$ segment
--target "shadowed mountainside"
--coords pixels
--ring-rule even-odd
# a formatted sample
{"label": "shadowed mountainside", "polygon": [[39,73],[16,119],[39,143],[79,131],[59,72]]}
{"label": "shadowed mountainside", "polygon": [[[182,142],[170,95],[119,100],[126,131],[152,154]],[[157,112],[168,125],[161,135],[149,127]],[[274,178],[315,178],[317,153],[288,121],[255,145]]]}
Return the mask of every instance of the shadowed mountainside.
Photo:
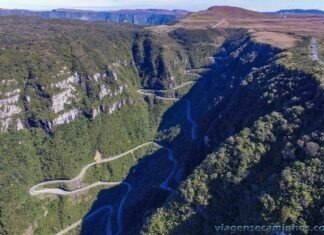
{"label": "shadowed mountainside", "polygon": [[[0,190],[0,234],[55,234],[84,219],[83,223],[72,233],[103,234],[108,226],[114,232],[122,230],[122,234],[214,234],[214,224],[288,224],[315,225],[321,222],[323,150],[323,67],[310,56],[311,38],[293,35],[298,40],[289,47],[278,48],[257,41],[251,31],[226,26],[225,21],[215,27],[209,17],[195,19],[183,28],[177,25],[165,32],[128,24],[114,24],[103,22],[70,21],[59,19],[46,20],[35,17],[10,16],[1,18],[0,49],[0,143],[0,185],[4,190]],[[172,150],[174,158],[171,162],[167,151],[148,148],[140,149],[106,164],[93,164],[84,176],[84,180],[62,181],[75,177],[84,166],[124,152],[149,141],[154,141]],[[32,196],[27,193],[34,184],[59,179],[58,184],[53,183],[52,187],[67,191],[81,191],[73,196],[38,195]],[[217,19],[237,12],[242,17],[253,17],[252,22],[259,22],[261,14],[234,8],[211,8]],[[100,181],[125,183],[112,188],[96,187],[86,191],[78,190]],[[200,20],[209,27],[195,28]],[[145,91],[165,97],[161,100],[155,95],[147,96]],[[106,209],[91,217],[103,205]],[[117,209],[123,204],[122,215]],[[197,124],[194,135],[191,128]],[[242,18],[233,20],[242,23]],[[318,49],[322,48],[319,40]]]}
{"label": "shadowed mountainside", "polygon": [[[193,101],[194,109],[198,115],[199,132],[205,136],[203,161],[170,197],[166,204],[149,218],[141,234],[216,234],[215,225],[247,225],[300,224],[312,226],[321,224],[321,199],[323,183],[322,173],[323,161],[323,115],[324,93],[319,81],[312,75],[299,70],[290,70],[277,63],[282,51],[270,46],[252,43],[244,34],[234,34],[231,39],[227,40],[215,56],[215,62],[200,88],[194,88],[188,93]],[[228,234],[224,230],[218,234]],[[255,234],[250,231],[245,234]]]}

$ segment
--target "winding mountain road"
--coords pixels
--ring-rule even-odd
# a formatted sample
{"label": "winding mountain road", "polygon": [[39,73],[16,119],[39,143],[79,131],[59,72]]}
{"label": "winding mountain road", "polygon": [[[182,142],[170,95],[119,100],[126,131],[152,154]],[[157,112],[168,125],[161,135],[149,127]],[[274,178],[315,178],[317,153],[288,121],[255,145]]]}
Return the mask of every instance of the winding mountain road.
{"label": "winding mountain road", "polygon": [[166,181],[164,181],[160,184],[160,188],[161,188],[168,191],[172,191],[171,187],[169,186],[169,182],[172,177],[173,176],[175,171],[177,167],[177,161],[174,157],[172,150],[166,147],[163,147],[167,150],[168,154],[168,158],[173,164],[172,170],[171,171],[165,180]]}
{"label": "winding mountain road", "polygon": [[75,190],[71,191],[67,191],[57,188],[50,188],[38,189],[37,191],[37,188],[48,184],[63,183],[68,183],[72,181],[66,180],[67,181],[62,180],[58,180],[56,181],[50,181],[38,184],[38,185],[33,186],[30,190],[30,195],[34,196],[44,194],[53,194],[63,196],[71,195],[79,193],[83,191],[86,191],[92,188],[94,188],[100,186],[115,186],[120,184],[123,182],[105,182],[99,181],[85,187]]}
{"label": "winding mountain road", "polygon": [[119,235],[122,231],[122,210],[123,212],[125,202],[128,196],[128,195],[132,189],[132,187],[129,183],[125,183],[126,187],[127,185],[128,190],[122,200],[119,206],[119,210],[117,216],[118,232],[117,230],[116,235]]}
{"label": "winding mountain road", "polygon": [[195,73],[194,70],[185,70],[185,74],[188,75],[196,76],[198,78],[202,78],[202,75],[198,73]]}
{"label": "winding mountain road", "polygon": [[29,194],[33,196],[45,194],[52,194],[64,196],[78,193],[89,189],[95,187],[102,185],[115,186],[121,183],[122,182],[97,182],[80,189],[75,190],[71,191],[66,191],[61,189],[55,188],[48,188],[38,189],[36,188],[42,187],[46,185],[62,183],[65,184],[81,181],[89,168],[95,165],[101,164],[116,160],[125,156],[135,151],[148,145],[155,144],[153,145],[160,146],[153,142],[147,142],[145,143],[140,145],[132,149],[118,155],[105,159],[95,162],[93,162],[83,167],[78,176],[70,180],[56,180],[43,182],[36,185],[30,188],[29,193]]}
{"label": "winding mountain road", "polygon": [[[162,93],[169,90],[151,90],[141,89],[137,91],[140,94],[144,96],[153,96],[157,98],[157,99],[169,101],[181,101],[186,102],[187,106],[187,110],[186,114],[187,118],[191,125],[192,126],[191,131],[191,136],[192,140],[196,140],[197,138],[197,125],[195,121],[193,119],[191,113],[191,101],[187,99],[173,98],[158,96],[160,95],[155,94],[156,92],[161,93]],[[172,88],[175,90],[180,88],[184,86],[189,84],[189,83],[185,83],[181,85],[180,85],[175,88]],[[191,83],[195,83],[193,82],[192,82]]]}
{"label": "winding mountain road", "polygon": [[[91,163],[82,168],[78,176],[70,180],[56,180],[43,182],[36,185],[30,188],[29,194],[33,196],[48,194],[52,194],[62,196],[66,196],[76,194],[90,189],[95,187],[102,186],[107,186],[126,185],[128,189],[121,202],[119,208],[117,216],[118,232],[115,234],[120,234],[122,230],[122,209],[123,211],[125,201],[129,193],[132,189],[132,187],[129,183],[125,182],[102,182],[100,181],[87,186],[82,188],[71,191],[67,191],[57,188],[47,188],[37,189],[46,185],[62,183],[70,183],[82,180],[88,169],[94,165],[106,163],[123,157],[135,151],[148,145],[154,145],[159,148],[164,148],[168,151],[169,155],[169,159],[174,163],[177,161],[174,159],[172,151],[168,148],[162,146],[155,142],[147,142],[123,153],[110,158],[104,159],[100,161]],[[102,211],[102,210],[109,209],[112,214],[113,208],[111,205],[109,205],[100,208],[92,213],[61,231],[56,235],[62,235],[66,233],[72,229],[80,225],[83,221],[93,217],[95,215]],[[166,190],[170,190],[168,182],[175,170],[176,165],[174,165],[172,170],[168,176],[166,181],[163,182],[160,187]],[[107,229],[106,234],[110,234],[107,231],[111,231],[111,227],[107,225]],[[108,224],[111,224],[111,221],[108,221]]]}
{"label": "winding mountain road", "polygon": [[[150,95],[148,94],[155,95],[152,93],[156,92],[165,93],[172,91],[174,91],[191,84],[194,84],[198,81],[189,81],[185,82],[181,84],[167,90],[161,90],[145,89],[139,89],[137,92],[142,95]],[[167,98],[156,95],[158,97],[161,99],[166,99],[170,100]],[[196,75],[198,76],[198,74],[194,74]],[[172,100],[176,100],[174,99],[172,98]],[[195,73],[191,73],[193,74]]]}
{"label": "winding mountain road", "polygon": [[[168,158],[173,164],[172,170],[164,181],[160,184],[160,188],[169,191],[173,191],[169,185],[169,182],[174,175],[178,164],[171,149],[163,146],[155,142],[147,142],[123,153],[119,154],[115,156],[88,164],[82,168],[80,172],[75,178],[68,180],[55,180],[43,182],[33,186],[30,188],[29,193],[32,196],[36,196],[48,194],[52,194],[62,196],[66,196],[75,194],[100,186],[109,186],[124,185],[127,187],[127,191],[121,201],[119,207],[117,214],[117,230],[116,235],[122,234],[122,214],[126,200],[132,189],[132,185],[126,182],[105,182],[99,181],[79,189],[68,191],[58,188],[46,188],[43,186],[54,184],[67,184],[75,182],[81,182],[89,168],[98,164],[101,164],[116,160],[125,156],[135,151],[148,145],[154,145],[159,148],[166,149],[168,153]],[[187,110],[186,114],[188,121],[192,124],[191,135],[192,140],[196,140],[197,136],[196,132],[197,126],[191,115],[191,101],[186,99],[170,98],[160,96],[154,93],[158,92],[162,93],[179,89],[187,85],[194,83],[193,81],[189,81],[173,88],[169,90],[146,90],[142,89],[138,90],[138,93],[145,96],[154,96],[158,99],[172,101],[184,101],[187,105]],[[106,235],[112,235],[111,220],[114,209],[113,205],[107,205],[98,209],[71,225],[57,233],[57,235],[62,235],[81,225],[83,221],[88,220],[104,210],[108,210],[110,215],[106,227]]]}
{"label": "winding mountain road", "polygon": [[[100,161],[91,163],[82,168],[78,176],[70,180],[56,180],[43,182],[36,185],[30,188],[29,194],[33,196],[48,194],[52,194],[62,196],[66,196],[76,194],[90,189],[95,187],[102,186],[108,186],[125,185],[128,189],[121,202],[118,210],[117,217],[118,230],[116,233],[117,235],[121,233],[122,229],[122,213],[126,199],[127,199],[128,195],[132,189],[132,187],[129,183],[125,182],[97,182],[82,188],[70,191],[66,191],[62,189],[56,188],[44,188],[38,189],[39,187],[43,187],[47,185],[62,183],[70,183],[78,181],[82,181],[85,175],[87,170],[94,165],[106,163],[123,157],[135,151],[148,145],[153,145],[159,148],[163,148],[167,150],[168,154],[168,159],[173,162],[173,166],[171,171],[168,175],[166,179],[160,186],[162,189],[170,191],[169,181],[173,175],[177,165],[177,162],[174,157],[172,151],[168,148],[161,145],[155,142],[147,142],[123,153],[110,158],[104,159]],[[112,215],[113,209],[112,205],[107,205],[102,207],[76,222],[58,233],[56,235],[62,235],[82,224],[82,222],[86,220],[91,218],[102,211],[108,209]],[[111,234],[111,215],[107,224],[106,235]]]}
{"label": "winding mountain road", "polygon": [[58,233],[55,235],[62,235],[79,226],[83,223],[83,221],[87,220],[93,217],[101,212],[105,210],[108,210],[110,215],[107,223],[106,235],[112,235],[111,228],[111,219],[113,211],[113,207],[109,205],[108,206],[104,206],[102,207],[90,214],[64,229],[65,230],[62,230]]}
{"label": "winding mountain road", "polygon": [[311,41],[311,55],[312,59],[316,61],[322,65],[324,65],[324,61],[321,60],[319,56],[318,49],[318,43],[316,39],[314,38],[312,38]]}

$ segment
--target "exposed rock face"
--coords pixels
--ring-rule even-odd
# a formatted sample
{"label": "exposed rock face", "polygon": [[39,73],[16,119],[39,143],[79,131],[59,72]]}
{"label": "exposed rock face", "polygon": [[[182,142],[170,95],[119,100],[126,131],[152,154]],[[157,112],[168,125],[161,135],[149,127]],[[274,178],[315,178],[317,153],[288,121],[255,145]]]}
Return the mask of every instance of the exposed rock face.
{"label": "exposed rock face", "polygon": [[127,88],[127,85],[119,85],[117,89],[115,91],[114,95],[116,96],[123,93]]}
{"label": "exposed rock face", "polygon": [[17,89],[12,91],[6,92],[4,93],[0,92],[0,96],[9,97],[17,95],[19,95],[20,91],[20,89]]}
{"label": "exposed rock face", "polygon": [[[39,116],[45,117],[44,119],[40,118],[38,119],[34,116],[26,117],[26,125],[29,127],[43,127],[46,131],[50,131],[56,126],[69,123],[73,121],[83,113],[88,114],[93,119],[102,113],[112,114],[127,104],[127,98],[113,103],[107,101],[111,98],[116,97],[126,92],[128,88],[127,84],[124,84],[119,80],[116,69],[119,67],[131,65],[128,60],[122,61],[118,60],[108,66],[108,70],[102,73],[98,72],[91,76],[81,78],[77,72],[72,72],[68,70],[67,66],[64,66],[58,73],[51,76],[54,81],[60,79],[59,81],[51,83],[48,87],[42,83],[38,83],[39,79],[33,76],[29,91],[27,94],[24,88],[24,94],[21,94],[21,88],[17,88],[18,83],[14,80],[1,80],[0,85],[6,87],[17,87],[9,92],[5,87],[6,92],[0,92],[0,132],[6,132],[10,128],[16,130],[23,130],[25,125],[24,122],[19,115],[24,115],[23,110],[31,110],[34,104],[40,103],[35,99],[48,99],[52,102],[48,105],[45,101],[41,109],[42,111]],[[95,108],[91,108],[90,115],[86,110],[90,108],[79,102],[86,96],[90,96],[94,99],[97,99]],[[46,119],[47,113],[56,114],[53,119]],[[34,91],[36,95],[35,98],[32,96]],[[21,101],[21,107],[18,105]],[[71,106],[75,104],[78,106]]]}
{"label": "exposed rock face", "polygon": [[19,100],[20,95],[20,89],[17,89],[12,91],[4,93],[1,93],[2,96],[7,97],[3,99],[0,99],[0,130],[1,132],[5,132],[8,130],[9,126],[16,126],[16,129],[20,129],[19,130],[23,129],[23,125],[20,120],[15,120],[16,116],[21,113],[21,109],[17,104]]}
{"label": "exposed rock face", "polygon": [[98,12],[92,11],[72,10],[68,10],[62,9],[50,11],[38,11],[16,10],[12,10],[0,9],[0,16],[18,15],[29,16],[37,16],[48,19],[66,18],[67,19],[75,19],[87,21],[96,21],[119,22],[126,22],[141,25],[157,25],[166,24],[179,19],[182,18],[190,12],[177,10],[172,11],[164,10],[126,10],[114,11]]}
{"label": "exposed rock face", "polygon": [[27,97],[24,97],[27,102],[30,103],[31,101],[31,97],[29,96],[25,96]]}
{"label": "exposed rock face", "polygon": [[92,119],[94,119],[99,115],[101,114],[101,110],[102,110],[101,106],[97,108],[94,108],[92,111]]}
{"label": "exposed rock face", "polygon": [[127,105],[132,105],[134,101],[126,99],[122,99],[122,100],[114,102],[114,103],[106,107],[102,106],[100,106],[96,108],[93,109],[91,115],[92,115],[92,119],[96,118],[96,117],[102,113],[108,113],[110,115],[121,109],[123,107]]}
{"label": "exposed rock face", "polygon": [[[59,125],[69,123],[73,121],[82,114],[82,110],[75,107],[66,107],[66,105],[80,102],[79,98],[83,95],[90,95],[94,97],[99,97],[100,101],[105,99],[105,97],[115,97],[124,93],[128,88],[127,84],[122,84],[118,79],[117,73],[109,69],[109,70],[103,73],[96,73],[92,76],[84,78],[79,77],[78,73],[76,72],[71,76],[61,81],[50,84],[49,88],[54,90],[54,95],[51,95],[51,102],[52,100],[51,110],[58,115],[52,120],[38,120],[41,126],[43,126],[48,131]],[[92,108],[89,116],[93,119],[104,112],[111,114],[119,109],[127,103],[125,98],[124,100],[118,101],[109,106],[101,104],[96,108]],[[15,96],[0,100],[0,104],[10,104],[18,101],[19,97],[19,93]],[[57,75],[53,75],[52,78],[54,79],[70,74],[66,67],[64,67]],[[7,110],[12,114],[16,114],[20,112],[20,109],[13,109],[15,107],[9,107],[14,110]],[[19,120],[16,125],[18,130],[22,130],[23,126],[22,122]],[[31,102],[31,97],[25,94],[24,99],[27,103]],[[6,121],[3,125],[7,128],[12,121],[11,119]],[[117,61],[112,67],[121,66],[121,62]],[[18,93],[19,89],[8,94],[6,96]],[[46,92],[47,92],[47,88],[45,87],[40,90]],[[100,92],[98,94],[92,93],[94,91]],[[82,89],[84,90],[85,94],[82,94]],[[99,86],[100,90],[95,89]]]}
{"label": "exposed rock face", "polygon": [[53,84],[51,84],[51,88],[52,87],[58,88],[64,90],[60,93],[56,94],[52,97],[52,110],[56,113],[58,113],[64,110],[64,105],[67,104],[71,104],[74,97],[75,87],[74,87],[79,81],[79,77],[77,73],[76,73],[72,76],[60,82]]}
{"label": "exposed rock face", "polygon": [[121,94],[127,89],[127,85],[119,85],[113,92],[104,85],[101,85],[100,88],[101,90],[99,96],[101,100],[106,96],[113,97],[117,96]]}
{"label": "exposed rock face", "polygon": [[[50,85],[51,88],[62,91],[51,96],[52,103],[51,110],[59,116],[50,121],[45,121],[46,125],[46,129],[53,129],[55,126],[69,123],[75,120],[83,112],[80,109],[73,107],[66,111],[66,104],[72,104],[72,102],[79,102],[80,94],[77,93],[77,86],[81,85],[85,90],[88,85],[89,89],[93,87],[99,86],[99,100],[103,100],[107,97],[115,97],[124,93],[128,88],[127,84],[121,84],[118,80],[117,72],[111,71],[103,73],[96,73],[92,76],[87,77],[85,80],[80,78],[76,71],[73,76],[71,76],[66,79]],[[127,103],[126,99],[118,101],[107,107],[100,105],[96,108],[92,108],[90,115],[92,119],[96,118],[100,113],[105,112],[111,114],[118,110]],[[67,74],[66,68],[65,68],[56,76]],[[26,101],[30,103],[30,97],[25,97]],[[82,83],[85,81],[90,84],[85,85]],[[112,83],[113,88],[110,88],[110,83]],[[19,123],[19,129],[21,126]],[[95,96],[96,98],[95,94],[91,94]],[[113,83],[117,83],[116,85]]]}
{"label": "exposed rock face", "polygon": [[[113,97],[121,94],[127,89],[127,85],[118,85],[116,89],[109,88],[107,84],[105,83],[107,79],[114,82],[118,80],[118,76],[116,72],[109,70],[104,73],[100,74],[101,73],[96,73],[88,78],[91,81],[98,83],[100,88],[99,97],[101,101],[105,96]],[[111,64],[113,65],[109,67],[111,68],[113,67],[117,67],[121,66],[121,63],[122,62],[118,61]],[[123,66],[127,66],[127,61],[125,61],[123,65]]]}
{"label": "exposed rock face", "polygon": [[113,75],[112,73],[114,80],[115,80],[119,79],[118,78],[117,74],[114,72],[113,71]]}
{"label": "exposed rock face", "polygon": [[[94,74],[92,79],[95,81],[98,81],[99,80],[101,76],[100,73],[95,73],[97,74]],[[90,77],[90,79],[91,79],[91,78]]]}
{"label": "exposed rock face", "polygon": [[125,99],[122,100],[114,103],[109,107],[109,109],[108,113],[111,114],[117,111],[118,110],[120,110],[123,106],[127,104],[127,100]]}
{"label": "exposed rock face", "polygon": [[76,84],[80,80],[79,76],[77,72],[75,72],[73,76],[69,77],[65,80],[58,82],[54,84],[51,84],[52,87],[54,87],[62,89],[66,89],[70,88],[71,84]]}
{"label": "exposed rock face", "polygon": [[74,87],[73,89],[68,89],[60,93],[53,96],[52,99],[53,104],[52,105],[52,110],[56,113],[57,113],[64,110],[64,105],[67,104],[71,104],[71,99],[74,97],[72,91],[74,91]]}
{"label": "exposed rock face", "polygon": [[8,118],[4,119],[0,119],[1,131],[2,132],[6,132],[8,129],[10,125],[13,121],[13,119],[11,118]]}
{"label": "exposed rock face", "polygon": [[14,95],[14,96],[4,99],[0,100],[0,105],[7,105],[17,103],[19,100],[19,95]]}
{"label": "exposed rock face", "polygon": [[1,119],[11,117],[15,115],[20,113],[21,111],[21,110],[18,106],[14,105],[0,105],[1,109],[0,113],[0,117]]}
{"label": "exposed rock face", "polygon": [[24,126],[21,120],[19,118],[17,121],[17,130],[20,131],[18,130],[23,130],[24,128]]}
{"label": "exposed rock face", "polygon": [[17,82],[15,80],[11,79],[9,80],[3,80],[2,79],[1,84],[6,85],[17,85]]}
{"label": "exposed rock face", "polygon": [[54,125],[55,126],[63,124],[67,124],[75,120],[81,113],[81,111],[75,108],[73,109],[68,111],[60,115],[48,124],[51,129]]}
{"label": "exposed rock face", "polygon": [[105,96],[110,95],[112,94],[110,90],[108,89],[107,88],[103,83],[101,86],[100,84],[100,92],[99,96],[101,101]]}

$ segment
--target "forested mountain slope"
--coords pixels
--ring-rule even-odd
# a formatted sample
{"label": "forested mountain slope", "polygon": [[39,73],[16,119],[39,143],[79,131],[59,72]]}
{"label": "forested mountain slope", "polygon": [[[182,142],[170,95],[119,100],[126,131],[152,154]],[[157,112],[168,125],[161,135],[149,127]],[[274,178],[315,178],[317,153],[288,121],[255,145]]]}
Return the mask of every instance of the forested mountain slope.
{"label": "forested mountain slope", "polygon": [[[200,90],[191,90],[198,114],[203,110],[209,110],[200,120],[200,130],[205,136],[206,158],[182,184],[178,190],[174,193],[164,207],[156,212],[147,223],[142,234],[226,234],[226,232],[216,231],[214,226],[249,225],[304,225],[313,226],[323,224],[323,210],[323,162],[324,150],[323,145],[324,95],[321,82],[312,75],[297,69],[287,69],[281,62],[283,51],[266,45],[256,44],[243,34],[238,34],[226,41],[215,57],[215,64],[206,75],[205,86]],[[247,230],[246,234],[253,234]]]}
{"label": "forested mountain slope", "polygon": [[[56,20],[43,20],[31,17],[2,17],[0,23],[0,144],[0,234],[56,234],[83,218],[69,233],[76,234],[104,234],[110,229],[112,233],[133,234],[213,234],[215,224],[298,224],[317,225],[322,223],[323,151],[323,69],[320,64],[310,60],[308,48],[311,38],[301,37],[293,48],[283,50],[269,45],[256,42],[248,31],[240,29],[210,29],[173,28],[165,33],[132,25]],[[113,186],[98,186],[67,197],[53,194],[30,195],[30,189],[40,182],[75,178],[85,166],[130,151],[138,146],[143,146],[116,160],[94,166],[85,173],[83,179],[65,183],[53,183],[52,188],[69,192],[82,189],[96,182],[118,182]],[[110,209],[97,212],[105,206]]]}
{"label": "forested mountain slope", "polygon": [[[186,75],[185,71],[191,68],[190,60],[197,60],[196,65],[204,64],[222,42],[223,38],[216,30],[209,31],[210,36],[204,39],[206,44],[201,47],[205,51],[198,55],[189,54],[188,50],[168,35],[159,36],[138,26],[56,20],[45,20],[29,17],[2,17],[0,22],[1,32],[0,68],[1,72],[0,92],[0,161],[1,165],[0,184],[2,189],[0,193],[0,234],[19,234],[23,233],[48,234],[56,233],[83,217],[96,205],[92,206],[103,186],[95,188],[71,197],[41,196],[31,196],[28,191],[32,186],[44,181],[59,179],[70,179],[76,176],[85,165],[99,159],[122,153],[146,142],[154,140],[164,113],[173,103],[146,99],[136,91],[140,88],[154,89],[159,88],[166,89],[196,79],[196,76]],[[76,190],[99,180],[120,181],[126,178],[133,166],[137,165],[140,158],[147,156],[155,162],[153,172],[159,171],[161,175],[156,180],[148,173],[147,177],[153,179],[152,184],[159,185],[169,172],[170,163],[164,152],[155,150],[149,147],[140,149],[120,160],[90,169],[83,182],[78,182],[74,185],[58,185],[61,189]],[[99,207],[112,201],[117,207],[125,192],[124,185],[119,185],[110,190],[104,200],[99,202]],[[169,125],[176,126],[187,122],[183,115],[168,121]],[[184,106],[180,104],[175,113],[184,111]],[[168,194],[164,192],[162,198],[157,201],[160,205]],[[141,199],[140,204],[146,201],[142,194],[135,194]]]}

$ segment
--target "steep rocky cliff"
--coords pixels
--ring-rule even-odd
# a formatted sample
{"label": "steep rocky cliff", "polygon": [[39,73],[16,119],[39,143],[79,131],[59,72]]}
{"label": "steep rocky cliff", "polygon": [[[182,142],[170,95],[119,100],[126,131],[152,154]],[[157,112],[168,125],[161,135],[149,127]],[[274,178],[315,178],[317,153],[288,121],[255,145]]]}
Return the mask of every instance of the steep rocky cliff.
{"label": "steep rocky cliff", "polygon": [[[217,230],[217,226],[248,225],[294,225],[313,226],[321,224],[322,204],[321,200],[323,183],[322,173],[323,161],[323,115],[324,93],[319,81],[312,75],[299,70],[290,70],[278,62],[282,54],[280,50],[267,45],[257,44],[245,34],[235,32],[224,44],[215,56],[215,63],[203,76],[204,80],[203,84],[189,92],[188,96],[194,103],[201,134],[205,137],[201,147],[205,152],[201,157],[203,161],[173,194],[168,202],[150,218],[142,234],[226,234],[235,233],[235,230]],[[245,234],[253,234],[252,230]],[[308,231],[298,231],[302,234]]]}
{"label": "steep rocky cliff", "polygon": [[[3,110],[0,117],[1,123],[1,132],[7,132],[9,127],[20,130],[26,127],[41,127],[49,132],[54,126],[69,123],[80,116],[94,117],[101,113],[111,114],[125,105],[131,105],[135,103],[137,98],[132,98],[139,84],[146,88],[165,89],[171,88],[190,79],[186,74],[186,70],[207,63],[208,59],[198,59],[202,58],[209,58],[222,41],[216,31],[194,30],[192,35],[206,34],[206,36],[191,42],[177,42],[182,37],[187,37],[180,32],[174,35],[161,37],[143,29],[111,25],[110,29],[104,29],[104,24],[88,25],[89,31],[83,33],[81,40],[74,41],[77,34],[81,28],[87,24],[68,23],[61,21],[51,23],[48,29],[48,22],[30,18],[20,18],[16,22],[28,21],[21,25],[21,29],[34,23],[36,28],[26,34],[30,37],[25,41],[19,38],[19,28],[14,30],[6,27],[17,20],[9,17],[3,21],[3,28],[9,34],[1,40],[5,46],[2,52],[3,70],[6,66],[10,68],[0,84],[1,96],[0,104]],[[6,37],[14,37],[16,49],[11,46]],[[23,61],[18,73],[15,69],[15,61]],[[37,52],[45,46],[49,52],[43,51]],[[10,54],[14,49],[19,52],[16,54]],[[37,39],[37,33],[42,34],[41,38]],[[200,46],[201,42],[206,43],[208,46]],[[100,33],[95,39],[92,35]],[[200,48],[202,52],[194,54]],[[124,48],[121,54],[119,47]],[[10,75],[10,79],[5,77]]]}
{"label": "steep rocky cliff", "polygon": [[[30,187],[42,181],[74,177],[82,167],[92,161],[97,150],[105,157],[121,153],[145,142],[153,140],[164,112],[173,103],[149,101],[136,92],[141,88],[165,88],[174,87],[198,77],[185,74],[191,67],[187,50],[172,37],[165,35],[161,36],[136,26],[100,23],[54,20],[50,21],[26,17],[3,17],[0,22],[0,26],[4,33],[0,37],[1,46],[0,59],[1,80],[0,85],[0,121],[1,131],[0,138],[1,172],[0,179],[1,187],[5,189],[0,191],[0,234],[20,234],[31,230],[36,234],[49,234],[57,232],[85,215],[96,198],[99,188],[78,197],[79,205],[69,199],[63,203],[55,197],[48,200],[30,196],[28,192]],[[122,168],[119,164],[111,176],[121,180],[130,172],[132,159],[126,158]],[[160,164],[166,166],[159,170],[161,177],[151,183],[156,184],[169,171],[169,161],[158,152],[154,160],[160,155]],[[97,174],[90,175],[88,181],[96,180],[100,174],[107,178],[106,168],[97,168]],[[217,41],[208,41],[214,49],[208,51],[210,57],[217,46]],[[123,195],[123,186],[116,189],[119,196]],[[121,197],[106,197],[106,201],[115,198],[116,205]],[[143,200],[143,194],[138,194],[137,200]],[[159,163],[151,170],[158,171]],[[18,226],[13,226],[17,220],[21,221]],[[163,202],[165,195],[157,201]],[[179,116],[178,122],[183,123]],[[45,215],[41,217],[35,215]]]}
{"label": "steep rocky cliff", "polygon": [[149,10],[130,10],[108,11],[86,11],[78,10],[60,9],[49,11],[39,11],[17,10],[12,10],[0,9],[0,16],[10,16],[14,15],[19,16],[34,16],[41,17],[47,19],[71,19],[87,21],[104,21],[108,22],[129,23],[148,26],[151,25],[157,25],[168,24],[173,22],[182,18],[190,12],[179,10],[174,10],[172,11],[155,9]]}
{"label": "steep rocky cliff", "polygon": [[[316,74],[285,66],[300,63],[293,60],[295,53],[255,42],[246,30],[188,29],[179,28],[166,33],[149,31],[137,26],[75,21],[51,20],[23,17],[4,17],[0,22],[2,33],[0,37],[0,123],[1,127],[0,168],[0,215],[0,234],[55,234],[104,206],[111,205],[118,209],[124,200],[121,225],[123,234],[207,234],[213,234],[215,224],[266,224],[289,223],[311,225],[320,224],[321,206],[323,139],[323,89],[318,77],[322,70],[317,70]],[[67,190],[78,189],[91,183],[103,181],[114,182],[125,181],[133,186],[128,195],[125,185],[110,187],[99,187],[71,196],[30,196],[30,187],[40,182],[56,179],[70,179],[78,175],[82,167],[94,161],[99,152],[102,158],[108,158],[153,140],[172,150],[174,158],[171,162],[168,150],[151,148],[135,151],[117,161],[93,167],[85,176],[85,181],[69,185],[53,183],[52,187]],[[113,233],[118,232],[120,215],[116,208],[110,215],[107,211],[84,222],[74,232],[104,234],[109,217]],[[153,96],[145,97],[136,91],[143,89],[172,89],[168,92],[160,91],[159,96],[183,98],[163,100]],[[161,185],[176,165],[168,183],[172,190],[166,190]],[[192,132],[193,119],[197,125],[197,138],[193,138]],[[185,84],[184,88],[171,90]]]}

